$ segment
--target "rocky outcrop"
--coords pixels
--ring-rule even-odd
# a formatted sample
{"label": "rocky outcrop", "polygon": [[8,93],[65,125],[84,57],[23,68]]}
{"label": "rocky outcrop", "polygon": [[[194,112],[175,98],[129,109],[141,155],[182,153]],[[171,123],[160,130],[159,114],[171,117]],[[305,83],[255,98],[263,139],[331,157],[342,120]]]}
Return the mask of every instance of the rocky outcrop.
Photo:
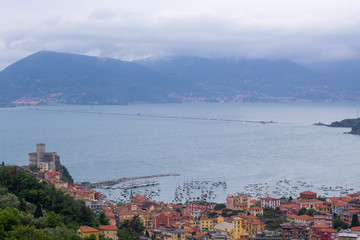
{"label": "rocky outcrop", "polygon": [[351,131],[349,133],[351,134],[360,135],[360,124],[356,124],[358,125],[353,126]]}

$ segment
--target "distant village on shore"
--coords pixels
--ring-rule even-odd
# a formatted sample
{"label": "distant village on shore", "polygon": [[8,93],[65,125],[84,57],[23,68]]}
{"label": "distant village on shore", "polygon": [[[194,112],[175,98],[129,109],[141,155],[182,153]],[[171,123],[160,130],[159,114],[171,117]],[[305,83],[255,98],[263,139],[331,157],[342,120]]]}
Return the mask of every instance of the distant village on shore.
{"label": "distant village on shore", "polygon": [[117,239],[117,231],[125,220],[130,220],[136,216],[140,218],[145,228],[143,239],[184,240],[248,240],[252,239],[261,240],[289,240],[293,239],[330,240],[360,240],[360,192],[334,197],[320,197],[310,189],[302,192],[297,197],[281,198],[274,198],[270,196],[258,199],[252,199],[251,195],[240,192],[228,195],[225,203],[212,203],[204,201],[189,201],[185,203],[165,203],[161,201],[153,201],[145,196],[139,195],[130,197],[128,202],[115,204],[104,199],[101,193],[71,182],[63,176],[64,172],[60,162],[60,158],[56,152],[45,152],[45,144],[39,143],[35,152],[29,154],[29,166],[23,166],[22,168],[34,174],[40,182],[44,181],[52,184],[76,199],[82,201],[97,214],[104,211],[111,225],[98,229],[87,226],[79,226],[78,235],[84,237],[93,234],[98,237],[100,233],[111,239]]}

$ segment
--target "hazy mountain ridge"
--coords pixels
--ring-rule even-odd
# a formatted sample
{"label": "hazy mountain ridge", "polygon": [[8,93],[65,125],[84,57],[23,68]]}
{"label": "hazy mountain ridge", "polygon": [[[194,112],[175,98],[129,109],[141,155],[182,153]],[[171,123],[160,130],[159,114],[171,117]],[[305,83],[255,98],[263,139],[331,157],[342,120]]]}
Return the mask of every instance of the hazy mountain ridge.
{"label": "hazy mountain ridge", "polygon": [[0,72],[0,101],[9,102],[24,98],[29,98],[48,103],[85,104],[125,104],[131,102],[163,102],[188,101],[332,101],[356,99],[357,95],[353,96],[349,95],[341,85],[324,76],[293,62],[284,60],[252,60],[208,59],[196,57],[177,57],[154,60],[150,59],[134,62],[126,62],[114,59],[93,57],[74,54],[41,51],[20,60]]}
{"label": "hazy mountain ridge", "polygon": [[166,100],[167,96],[167,92],[157,86],[164,80],[161,75],[139,64],[121,61],[113,59],[92,57],[73,54],[58,53],[41,51],[19,61],[11,65],[0,73],[0,96],[4,99],[14,100],[22,97],[33,98],[52,98],[59,102],[78,104],[121,104],[135,101],[156,102]]}

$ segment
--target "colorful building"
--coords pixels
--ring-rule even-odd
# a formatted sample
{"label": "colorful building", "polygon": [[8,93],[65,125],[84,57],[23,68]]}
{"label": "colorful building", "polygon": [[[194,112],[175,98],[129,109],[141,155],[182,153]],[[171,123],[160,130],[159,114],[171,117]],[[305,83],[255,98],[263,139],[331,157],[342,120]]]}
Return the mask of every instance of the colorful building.
{"label": "colorful building", "polygon": [[312,230],[311,229],[308,225],[304,224],[296,223],[292,222],[288,222],[281,225],[282,231],[282,240],[291,240],[296,239],[309,240],[312,234]]}
{"label": "colorful building", "polygon": [[327,213],[317,213],[319,214],[314,214],[313,221],[314,219],[314,225],[324,225],[328,226],[332,228],[333,226],[334,217],[333,214]]}
{"label": "colorful building", "polygon": [[332,212],[337,214],[341,214],[344,211],[348,209],[349,209],[349,205],[342,202],[337,202],[339,203],[332,204]]}
{"label": "colorful building", "polygon": [[283,204],[281,205],[280,206],[280,211],[282,211],[283,215],[292,215],[296,213],[295,206],[294,204]]}
{"label": "colorful building", "polygon": [[213,226],[217,224],[217,219],[215,218],[210,218],[204,217],[200,219],[200,231],[202,234],[206,234],[209,231],[213,231]]}
{"label": "colorful building", "polygon": [[280,199],[276,198],[268,197],[264,198],[261,198],[261,206],[262,208],[269,207],[275,209],[279,207],[280,207]]}
{"label": "colorful building", "polygon": [[99,239],[99,230],[88,226],[80,226],[77,230],[78,237],[79,235],[81,238],[90,237],[91,235],[95,235],[96,239]]}
{"label": "colorful building", "polygon": [[256,216],[258,214],[263,215],[263,209],[259,207],[253,206],[255,207],[250,207],[249,210],[249,214],[253,216]]}
{"label": "colorful building", "polygon": [[117,234],[117,230],[118,230],[116,226],[112,225],[100,225],[99,228],[99,233],[105,236],[105,238],[110,238],[114,240],[116,240],[118,239]]}
{"label": "colorful building", "polygon": [[251,198],[251,196],[243,193],[235,193],[237,194],[232,194],[227,196],[226,201],[226,207],[233,210],[245,210],[250,208],[251,202],[250,204]]}
{"label": "colorful building", "polygon": [[293,203],[295,207],[295,211],[298,212],[299,212],[301,208],[305,207],[308,211],[310,209],[314,209],[314,210],[319,206],[323,205],[324,202],[317,199],[296,199],[291,202]]}
{"label": "colorful building", "polygon": [[300,195],[300,199],[316,199],[317,195],[317,193],[310,191],[303,191],[305,192],[301,192]]}

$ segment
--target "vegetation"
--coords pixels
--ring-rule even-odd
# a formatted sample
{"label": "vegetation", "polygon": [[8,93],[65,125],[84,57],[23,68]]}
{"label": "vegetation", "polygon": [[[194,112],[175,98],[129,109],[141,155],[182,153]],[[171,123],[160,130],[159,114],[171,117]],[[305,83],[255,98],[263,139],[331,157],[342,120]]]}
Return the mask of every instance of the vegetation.
{"label": "vegetation", "polygon": [[348,224],[347,224],[342,221],[341,222],[340,216],[335,216],[334,223],[334,229],[337,229],[339,231],[342,229],[347,229],[349,227]]}
{"label": "vegetation", "polygon": [[207,215],[207,217],[212,218],[213,218],[217,216],[217,212],[208,212]]}
{"label": "vegetation", "polygon": [[339,121],[332,122],[329,126],[332,127],[346,127],[350,128],[356,126],[360,126],[360,118],[357,118],[353,119],[345,119],[339,122]]}
{"label": "vegetation", "polygon": [[298,213],[298,216],[305,215],[307,210],[304,206],[303,208],[300,209]]}
{"label": "vegetation", "polygon": [[137,215],[136,215],[129,221],[130,220],[125,220],[123,224],[122,223],[121,228],[118,232],[118,235],[119,239],[126,240],[133,240],[140,239],[141,235],[143,235],[143,232],[145,228],[139,216]]}
{"label": "vegetation", "polygon": [[263,215],[257,215],[261,220],[265,221],[266,227],[266,229],[271,230],[272,230],[276,229],[280,227],[280,224],[284,223],[287,221],[285,217],[282,214],[282,213],[279,208],[275,209],[269,207],[265,207],[264,209],[263,207]]}
{"label": "vegetation", "polygon": [[65,166],[63,165],[61,165],[62,179],[64,182],[68,182],[69,184],[74,183],[74,181],[72,177]]}
{"label": "vegetation", "polygon": [[106,217],[105,212],[101,211],[99,214],[99,221],[100,225],[110,225],[110,222],[108,218]]}
{"label": "vegetation", "polygon": [[49,239],[61,240],[64,239],[76,239],[75,231],[77,226],[84,225],[95,227],[98,223],[94,213],[81,202],[75,200],[61,190],[57,190],[52,184],[48,184],[44,182],[38,182],[35,176],[16,166],[8,166],[0,165],[0,239],[38,239],[36,240]]}
{"label": "vegetation", "polygon": [[358,214],[353,214],[352,217],[351,227],[353,227],[360,226]]}
{"label": "vegetation", "polygon": [[214,210],[220,210],[226,208],[226,205],[224,204],[216,204],[214,208]]}

